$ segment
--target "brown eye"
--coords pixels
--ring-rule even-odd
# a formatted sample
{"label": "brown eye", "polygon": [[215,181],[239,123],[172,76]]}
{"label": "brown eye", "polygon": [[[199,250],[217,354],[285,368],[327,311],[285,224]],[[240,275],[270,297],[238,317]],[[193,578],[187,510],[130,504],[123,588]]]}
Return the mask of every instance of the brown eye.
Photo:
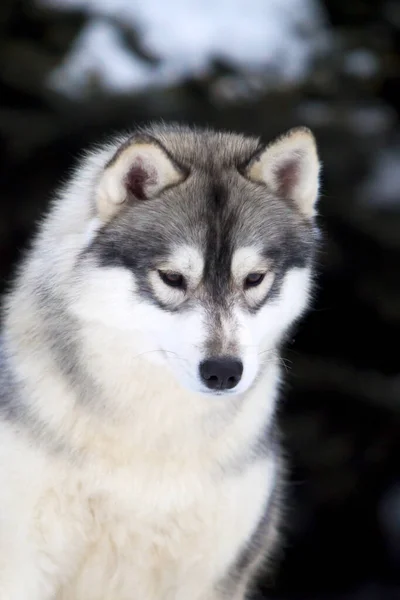
{"label": "brown eye", "polygon": [[180,273],[170,272],[158,270],[158,273],[163,282],[168,286],[182,289],[186,289],[186,283],[184,277]]}
{"label": "brown eye", "polygon": [[246,278],[244,284],[245,288],[255,287],[261,284],[265,277],[265,273],[250,273]]}

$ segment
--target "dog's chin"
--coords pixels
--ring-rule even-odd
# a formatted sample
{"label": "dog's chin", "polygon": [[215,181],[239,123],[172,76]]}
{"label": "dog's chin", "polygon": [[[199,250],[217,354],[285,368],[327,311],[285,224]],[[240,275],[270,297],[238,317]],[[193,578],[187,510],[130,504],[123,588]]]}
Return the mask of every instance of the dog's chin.
{"label": "dog's chin", "polygon": [[247,392],[252,386],[253,381],[249,382],[244,382],[232,389],[223,390],[219,389],[210,389],[203,385],[200,381],[193,383],[188,384],[188,381],[181,381],[181,385],[190,391],[204,397],[220,399],[229,398],[240,396]]}
{"label": "dog's chin", "polygon": [[210,397],[217,398],[221,398],[231,397],[239,394],[233,389],[234,390],[215,390],[209,389],[205,387],[200,387],[198,393],[203,396],[210,398]]}

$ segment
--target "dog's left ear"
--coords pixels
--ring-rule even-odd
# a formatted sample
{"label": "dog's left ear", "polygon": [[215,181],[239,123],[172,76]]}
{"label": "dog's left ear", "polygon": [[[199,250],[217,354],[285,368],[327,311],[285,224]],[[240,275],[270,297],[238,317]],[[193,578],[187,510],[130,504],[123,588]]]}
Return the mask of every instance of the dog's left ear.
{"label": "dog's left ear", "polygon": [[98,216],[103,222],[107,221],[115,215],[126,202],[133,201],[141,201],[154,198],[167,188],[178,184],[186,178],[187,174],[183,167],[179,166],[158,141],[148,136],[140,136],[130,140],[120,147],[101,175],[96,192],[96,200]]}
{"label": "dog's left ear", "polygon": [[293,200],[306,218],[313,216],[318,195],[320,164],[318,158],[315,139],[310,130],[306,128],[295,128],[271,143],[253,157],[242,171],[247,178],[253,181],[264,184],[274,193],[281,197]]}

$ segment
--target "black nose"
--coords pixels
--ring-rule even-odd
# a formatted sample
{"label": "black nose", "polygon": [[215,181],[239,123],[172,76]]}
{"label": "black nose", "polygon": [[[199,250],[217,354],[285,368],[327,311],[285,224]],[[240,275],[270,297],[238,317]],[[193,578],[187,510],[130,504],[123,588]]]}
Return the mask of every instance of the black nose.
{"label": "black nose", "polygon": [[214,390],[224,390],[233,389],[240,381],[243,371],[243,365],[241,361],[233,358],[225,357],[220,358],[213,358],[203,361],[200,365],[200,374],[203,381],[208,388]]}

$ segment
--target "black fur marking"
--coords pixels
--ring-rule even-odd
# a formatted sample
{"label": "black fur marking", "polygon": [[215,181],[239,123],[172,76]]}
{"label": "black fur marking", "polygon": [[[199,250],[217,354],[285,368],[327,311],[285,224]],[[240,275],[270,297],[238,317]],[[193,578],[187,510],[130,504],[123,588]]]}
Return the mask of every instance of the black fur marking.
{"label": "black fur marking", "polygon": [[18,422],[26,422],[27,418],[27,411],[19,396],[18,390],[11,373],[4,350],[4,344],[0,336],[0,418],[7,421]]}
{"label": "black fur marking", "polygon": [[114,224],[105,227],[101,236],[94,241],[85,254],[95,254],[97,263],[100,267],[122,267],[134,273],[136,291],[141,297],[165,310],[172,312],[179,310],[184,310],[190,307],[190,302],[185,301],[177,307],[166,305],[159,300],[155,295],[149,280],[149,270],[157,270],[158,263],[169,256],[167,242],[158,237],[146,232],[138,232],[136,239],[129,239],[123,235],[119,236],[119,231],[114,230]]}
{"label": "black fur marking", "polygon": [[35,441],[45,445],[47,449],[54,453],[64,452],[68,450],[66,443],[59,436],[57,432],[52,430],[50,426],[36,415],[24,399],[18,384],[14,380],[11,367],[4,351],[3,342],[0,336],[0,420],[7,421],[14,427]]}
{"label": "black fur marking", "polygon": [[[263,154],[266,150],[269,144],[263,142],[259,142],[257,146],[251,154],[245,158],[240,161],[237,166],[238,172],[244,177],[248,180],[248,172],[251,167],[255,163],[260,161]],[[265,185],[260,183],[259,185]]]}
{"label": "black fur marking", "polygon": [[[95,402],[97,406],[101,405],[102,391],[84,367],[81,358],[81,351],[78,333],[80,326],[73,316],[66,310],[63,298],[57,296],[51,286],[46,287],[43,283],[36,291],[36,299],[42,314],[46,315],[41,324],[41,334],[56,368],[67,380],[72,389],[76,391],[77,397],[82,405]],[[59,322],[63,323],[63,327],[60,332]]]}

